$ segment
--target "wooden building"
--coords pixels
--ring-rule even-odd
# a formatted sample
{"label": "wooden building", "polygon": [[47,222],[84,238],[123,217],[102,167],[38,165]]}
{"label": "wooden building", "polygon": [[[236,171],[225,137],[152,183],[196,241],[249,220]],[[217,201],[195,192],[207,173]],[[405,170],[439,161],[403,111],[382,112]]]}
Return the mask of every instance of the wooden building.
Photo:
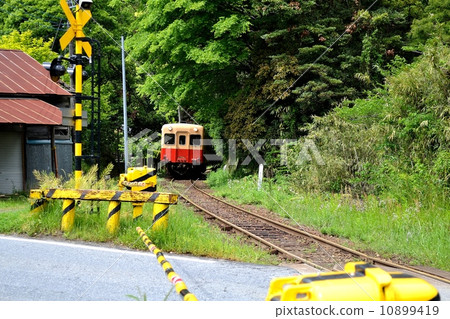
{"label": "wooden building", "polygon": [[[33,174],[33,170],[50,172],[52,171],[60,175],[72,173],[73,150],[72,135],[72,128],[70,124],[70,99],[72,94],[51,80],[49,73],[41,64],[22,51],[0,49],[0,194],[10,194],[26,190],[37,186],[36,180]],[[64,115],[69,116],[69,121],[63,120]]]}

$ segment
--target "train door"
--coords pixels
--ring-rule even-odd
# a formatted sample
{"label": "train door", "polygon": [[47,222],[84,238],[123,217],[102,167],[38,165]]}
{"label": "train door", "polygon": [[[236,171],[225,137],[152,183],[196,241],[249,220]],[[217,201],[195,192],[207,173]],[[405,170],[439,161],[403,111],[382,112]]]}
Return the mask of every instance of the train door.
{"label": "train door", "polygon": [[202,150],[202,139],[201,134],[190,134],[189,143],[191,150],[190,155],[191,153],[191,160],[193,165],[200,165],[202,162],[203,153]]}
{"label": "train door", "polygon": [[176,162],[184,163],[188,163],[190,161],[189,154],[189,143],[188,145],[189,137],[189,133],[186,131],[179,131],[177,132],[176,133],[176,141],[177,145],[176,150],[177,154],[176,155]]}

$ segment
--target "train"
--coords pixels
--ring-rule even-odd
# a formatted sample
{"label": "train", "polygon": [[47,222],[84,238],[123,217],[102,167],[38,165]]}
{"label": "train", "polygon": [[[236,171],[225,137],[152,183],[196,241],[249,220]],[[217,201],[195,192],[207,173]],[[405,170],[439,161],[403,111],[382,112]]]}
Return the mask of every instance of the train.
{"label": "train", "polygon": [[161,165],[166,167],[170,175],[175,178],[188,178],[199,177],[206,171],[206,161],[204,155],[204,136],[205,134],[203,126],[194,124],[182,123],[164,124],[162,128],[161,144],[160,161]]}

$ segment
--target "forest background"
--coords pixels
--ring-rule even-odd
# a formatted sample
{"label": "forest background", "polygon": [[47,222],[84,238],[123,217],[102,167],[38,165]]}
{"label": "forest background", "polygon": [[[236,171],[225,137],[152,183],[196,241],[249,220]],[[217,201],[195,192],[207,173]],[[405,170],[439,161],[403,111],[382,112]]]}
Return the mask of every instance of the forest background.
{"label": "forest background", "polygon": [[[84,34],[101,42],[102,75],[101,82],[101,166],[113,162],[119,173],[123,166],[122,83],[120,37],[125,36],[129,136],[133,136],[145,129],[158,133],[163,124],[178,121],[177,109],[181,106],[185,120],[202,124],[212,138],[248,140],[255,144],[259,139],[294,139],[300,141],[289,147],[287,165],[282,165],[279,146],[266,144],[259,150],[266,162],[266,177],[287,181],[295,188],[315,192],[350,192],[356,196],[385,194],[399,202],[415,202],[421,205],[446,205],[450,186],[450,48],[450,0],[331,0],[327,1],[241,0],[93,0],[93,18],[84,28]],[[0,48],[22,49],[40,62],[50,61],[59,54],[68,55],[68,51],[61,52],[57,41],[67,29],[67,21],[57,0],[0,0]],[[324,166],[314,161],[295,162],[305,140],[313,141],[320,153]],[[257,168],[253,160],[252,165],[239,168],[234,174],[240,176],[254,173]],[[249,150],[238,142],[238,158],[245,158]],[[84,133],[85,145],[89,145],[89,128]]]}

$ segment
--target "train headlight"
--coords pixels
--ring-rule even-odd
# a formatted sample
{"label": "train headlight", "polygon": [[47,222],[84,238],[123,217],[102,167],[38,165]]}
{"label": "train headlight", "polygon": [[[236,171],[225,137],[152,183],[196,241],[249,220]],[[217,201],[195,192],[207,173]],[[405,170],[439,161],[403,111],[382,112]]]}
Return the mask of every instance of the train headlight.
{"label": "train headlight", "polygon": [[172,131],[172,127],[170,125],[168,128],[169,131]]}
{"label": "train headlight", "polygon": [[194,131],[197,132],[199,130],[196,128],[194,128]]}

